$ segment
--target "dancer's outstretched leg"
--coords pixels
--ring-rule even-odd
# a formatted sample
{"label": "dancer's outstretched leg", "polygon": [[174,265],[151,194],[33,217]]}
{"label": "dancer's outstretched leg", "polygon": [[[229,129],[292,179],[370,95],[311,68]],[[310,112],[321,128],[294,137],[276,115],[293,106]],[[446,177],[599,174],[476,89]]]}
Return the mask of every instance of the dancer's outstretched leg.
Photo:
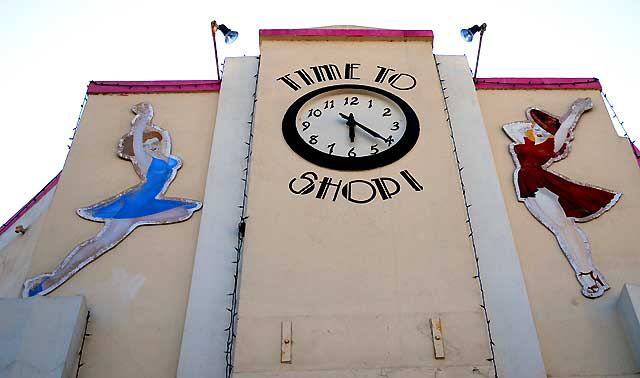
{"label": "dancer's outstretched leg", "polygon": [[534,197],[525,199],[525,204],[529,211],[554,234],[562,250],[575,272],[577,279],[581,285],[583,295],[590,298],[596,298],[602,296],[609,287],[603,275],[593,265],[589,243],[585,233],[579,228],[573,219],[567,217],[559,202],[558,197],[547,189],[543,188],[537,191]]}
{"label": "dancer's outstretched leg", "polygon": [[79,244],[69,253],[58,267],[50,273],[44,273],[30,279],[25,282],[22,296],[27,297],[38,295],[46,295],[55,289],[71,277],[75,273],[110,249],[122,240],[135,228],[132,220],[126,219],[110,219],[105,222],[103,227],[96,236]]}
{"label": "dancer's outstretched leg", "polygon": [[137,225],[146,224],[163,224],[174,223],[186,220],[200,207],[199,203],[188,202],[185,207],[179,207],[135,219],[108,219],[101,230],[95,237],[78,244],[55,270],[50,273],[44,273],[25,281],[22,296],[27,297],[38,295],[45,295],[51,292],[65,282],[78,271],[91,262],[115,246],[134,230]]}

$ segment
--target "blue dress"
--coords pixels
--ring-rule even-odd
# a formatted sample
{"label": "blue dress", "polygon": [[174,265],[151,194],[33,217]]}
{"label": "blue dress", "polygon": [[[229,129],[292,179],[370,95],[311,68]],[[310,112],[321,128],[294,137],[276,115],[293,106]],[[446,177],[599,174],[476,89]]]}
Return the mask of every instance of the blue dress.
{"label": "blue dress", "polygon": [[79,209],[80,214],[84,213],[95,219],[126,219],[137,218],[159,213],[168,210],[180,207],[187,209],[194,209],[199,208],[200,203],[196,201],[192,201],[171,199],[157,199],[157,197],[163,190],[169,180],[171,180],[178,165],[178,160],[170,157],[167,162],[161,159],[153,158],[146,175],[146,180],[139,186],[111,201],[101,204],[81,209]]}

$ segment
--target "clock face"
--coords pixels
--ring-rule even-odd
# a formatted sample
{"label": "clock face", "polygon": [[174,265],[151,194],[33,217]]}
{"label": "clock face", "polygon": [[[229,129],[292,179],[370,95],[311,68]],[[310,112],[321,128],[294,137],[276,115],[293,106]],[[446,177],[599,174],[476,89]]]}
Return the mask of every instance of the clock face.
{"label": "clock face", "polygon": [[296,100],[287,111],[283,119],[283,136],[293,150],[308,161],[323,167],[341,170],[363,170],[375,168],[389,164],[401,158],[416,144],[419,133],[419,123],[416,115],[409,105],[396,95],[375,87],[345,84],[326,87],[311,92]]}

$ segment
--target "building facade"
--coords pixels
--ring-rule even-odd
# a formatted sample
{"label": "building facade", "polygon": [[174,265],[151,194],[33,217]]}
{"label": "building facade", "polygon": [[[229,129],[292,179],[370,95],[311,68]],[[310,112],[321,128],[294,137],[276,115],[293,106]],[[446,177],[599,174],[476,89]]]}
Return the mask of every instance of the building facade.
{"label": "building facade", "polygon": [[[62,172],[0,230],[0,306],[12,315],[1,324],[6,377],[57,376],[106,377],[490,377],[634,377],[640,368],[640,237],[634,217],[640,208],[640,174],[635,150],[614,131],[596,78],[471,78],[466,57],[433,55],[433,32],[426,30],[388,30],[347,27],[260,31],[261,56],[226,59],[222,81],[91,82],[85,109]],[[56,299],[75,296],[87,306],[63,311]],[[68,352],[51,358],[61,333],[67,335]],[[71,317],[67,326],[49,327],[48,320]]]}

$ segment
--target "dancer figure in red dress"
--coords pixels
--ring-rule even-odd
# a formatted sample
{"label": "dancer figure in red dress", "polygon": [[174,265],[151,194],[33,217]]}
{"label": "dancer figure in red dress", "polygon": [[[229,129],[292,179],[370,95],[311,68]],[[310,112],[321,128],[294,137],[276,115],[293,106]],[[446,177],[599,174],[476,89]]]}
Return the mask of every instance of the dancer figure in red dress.
{"label": "dancer figure in red dress", "polygon": [[574,130],[581,115],[592,108],[591,98],[577,99],[564,117],[559,118],[539,109],[531,108],[526,110],[527,121],[510,123],[503,126],[503,130],[515,143],[510,144],[510,149],[516,168],[514,172],[514,183],[518,200],[523,202],[532,215],[554,234],[561,248],[572,267],[581,286],[583,295],[590,298],[601,297],[609,287],[603,275],[593,265],[589,243],[586,234],[577,226],[576,222],[585,222],[596,218],[615,205],[622,193],[579,183],[546,169],[553,163],[566,157],[570,150]]}

